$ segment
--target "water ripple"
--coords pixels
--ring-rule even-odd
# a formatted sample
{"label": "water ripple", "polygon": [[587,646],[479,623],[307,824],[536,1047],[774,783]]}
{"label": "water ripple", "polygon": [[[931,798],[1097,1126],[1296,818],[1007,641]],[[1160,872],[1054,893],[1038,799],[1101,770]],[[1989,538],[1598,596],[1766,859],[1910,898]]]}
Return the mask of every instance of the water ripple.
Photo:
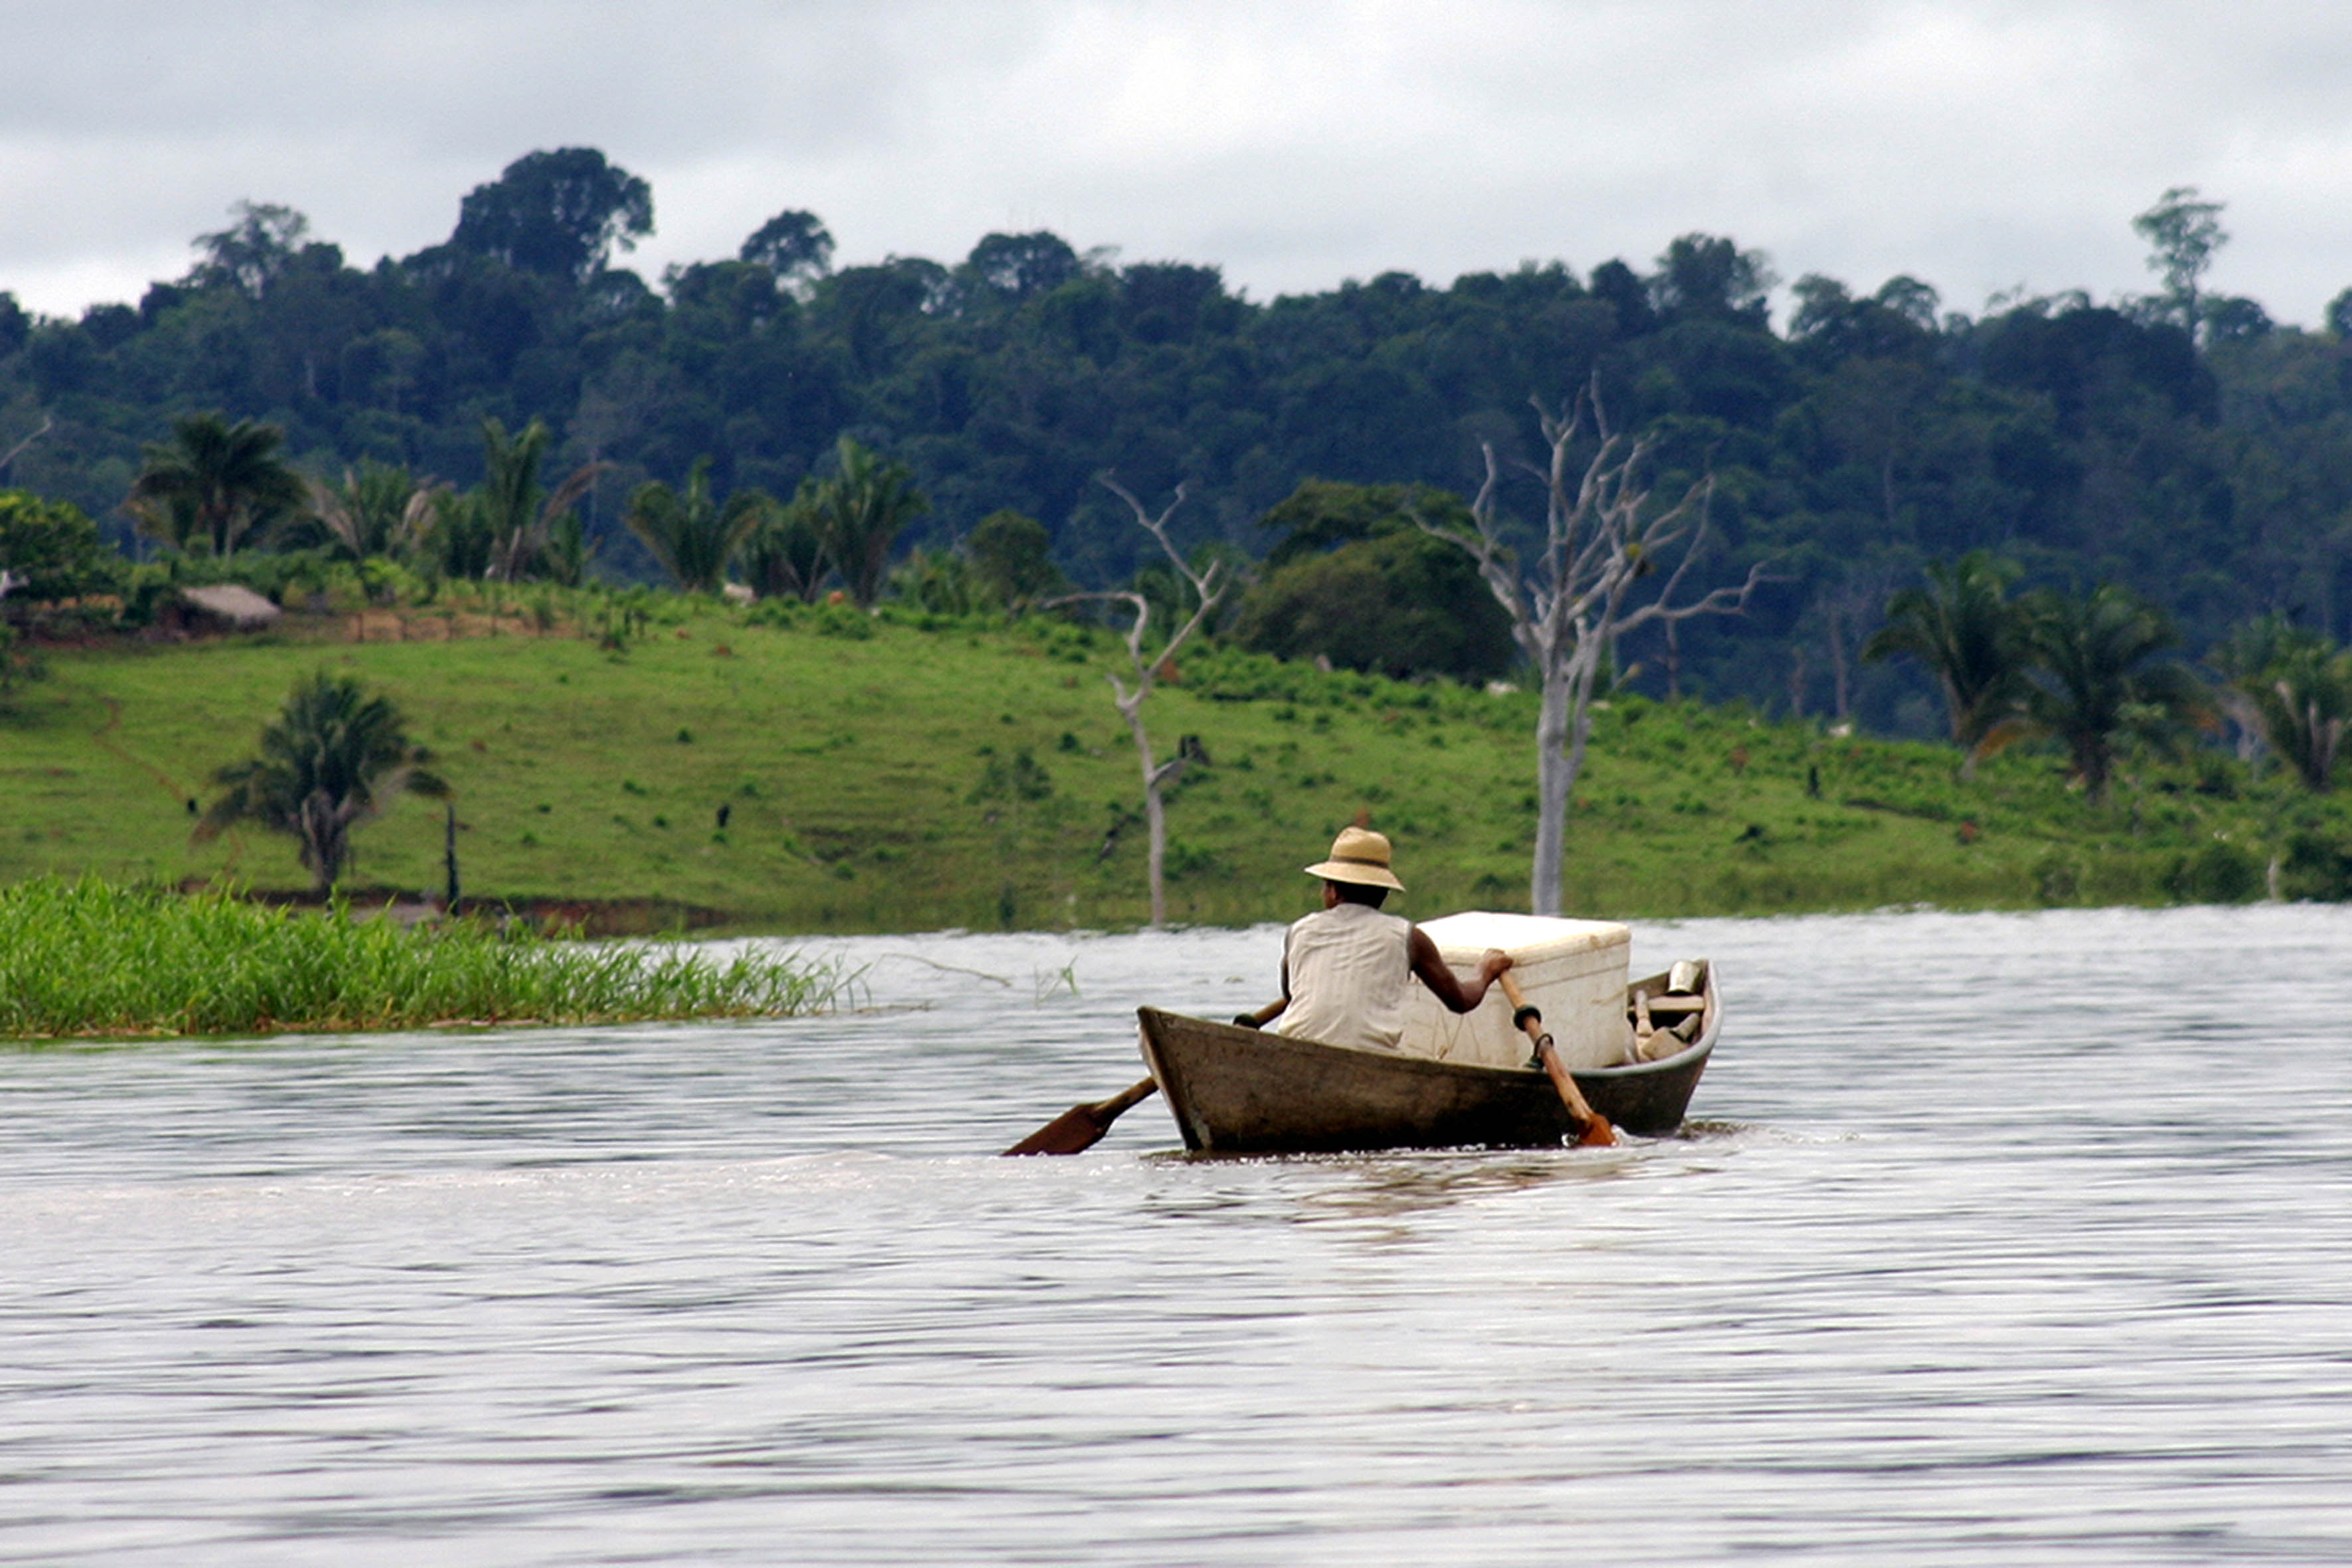
{"label": "water ripple", "polygon": [[1943,1564],[2335,1563],[2352,1558],[2352,986],[2347,910],[2267,909],[1686,922],[1643,931],[1640,964],[1705,952],[1722,964],[1733,1019],[1686,1135],[1611,1150],[1192,1161],[1150,1101],[1081,1160],[1003,1162],[988,1154],[1056,1110],[1132,1080],[1135,1002],[1223,1016],[1265,999],[1275,932],[858,939],[829,945],[866,973],[875,1012],[772,1025],[279,1040],[5,1055],[7,1279],[0,1292],[0,1562],[130,1564],[773,1563],[1295,1563],[1784,1561]]}

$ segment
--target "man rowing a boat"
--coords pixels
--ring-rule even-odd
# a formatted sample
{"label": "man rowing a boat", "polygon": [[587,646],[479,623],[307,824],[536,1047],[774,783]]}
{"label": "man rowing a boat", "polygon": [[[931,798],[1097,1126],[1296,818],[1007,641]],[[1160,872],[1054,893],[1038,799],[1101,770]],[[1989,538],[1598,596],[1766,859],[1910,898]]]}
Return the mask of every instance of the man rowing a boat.
{"label": "man rowing a boat", "polygon": [[1294,922],[1286,932],[1282,974],[1285,1006],[1273,1030],[1285,1036],[1381,1051],[1399,1051],[1409,985],[1415,976],[1453,1013],[1466,1013],[1480,1005],[1491,984],[1513,962],[1507,953],[1491,948],[1482,956],[1475,980],[1464,984],[1444,962],[1433,939],[1410,921],[1380,910],[1388,891],[1403,889],[1391,868],[1391,846],[1385,835],[1351,826],[1339,833],[1328,859],[1304,869],[1323,881],[1322,909]]}

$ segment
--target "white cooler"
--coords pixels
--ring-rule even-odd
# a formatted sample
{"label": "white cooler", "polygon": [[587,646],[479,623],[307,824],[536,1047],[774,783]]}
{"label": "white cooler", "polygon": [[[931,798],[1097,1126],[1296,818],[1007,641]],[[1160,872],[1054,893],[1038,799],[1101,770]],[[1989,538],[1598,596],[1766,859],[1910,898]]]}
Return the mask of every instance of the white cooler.
{"label": "white cooler", "polygon": [[[1513,955],[1511,974],[1530,1005],[1538,1008],[1567,1068],[1603,1067],[1622,1061],[1633,1037],[1625,1011],[1630,962],[1630,928],[1612,922],[1468,910],[1422,923],[1457,977],[1470,979],[1486,949],[1498,948]],[[1481,1066],[1523,1066],[1531,1057],[1531,1041],[1511,1024],[1512,1008],[1498,982],[1477,1008],[1464,1016],[1451,1013],[1418,983],[1410,988],[1401,1049],[1407,1054]]]}

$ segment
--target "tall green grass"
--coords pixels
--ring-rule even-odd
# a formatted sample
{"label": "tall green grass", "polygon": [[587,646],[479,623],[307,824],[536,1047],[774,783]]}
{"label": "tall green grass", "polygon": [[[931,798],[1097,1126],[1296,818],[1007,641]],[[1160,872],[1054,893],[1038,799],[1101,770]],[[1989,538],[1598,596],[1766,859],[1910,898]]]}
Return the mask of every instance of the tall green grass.
{"label": "tall green grass", "polygon": [[593,1023],[782,1016],[822,1010],[838,1001],[850,983],[835,967],[787,955],[746,952],[722,963],[684,945],[587,944],[467,921],[409,929],[389,920],[360,920],[340,906],[322,914],[267,908],[218,890],[186,895],[149,886],[40,877],[0,890],[0,1039],[263,1034],[277,1031],[393,1030],[448,1024]]}

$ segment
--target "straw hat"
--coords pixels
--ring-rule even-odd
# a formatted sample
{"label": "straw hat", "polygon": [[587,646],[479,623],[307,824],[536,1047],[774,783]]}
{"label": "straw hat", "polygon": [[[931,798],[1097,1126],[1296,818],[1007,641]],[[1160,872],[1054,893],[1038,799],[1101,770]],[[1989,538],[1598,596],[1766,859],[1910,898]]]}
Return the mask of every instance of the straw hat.
{"label": "straw hat", "polygon": [[1404,886],[1391,870],[1391,845],[1386,837],[1371,830],[1351,826],[1342,829],[1334,843],[1328,860],[1304,868],[1307,874],[1330,881],[1381,887],[1402,891]]}

